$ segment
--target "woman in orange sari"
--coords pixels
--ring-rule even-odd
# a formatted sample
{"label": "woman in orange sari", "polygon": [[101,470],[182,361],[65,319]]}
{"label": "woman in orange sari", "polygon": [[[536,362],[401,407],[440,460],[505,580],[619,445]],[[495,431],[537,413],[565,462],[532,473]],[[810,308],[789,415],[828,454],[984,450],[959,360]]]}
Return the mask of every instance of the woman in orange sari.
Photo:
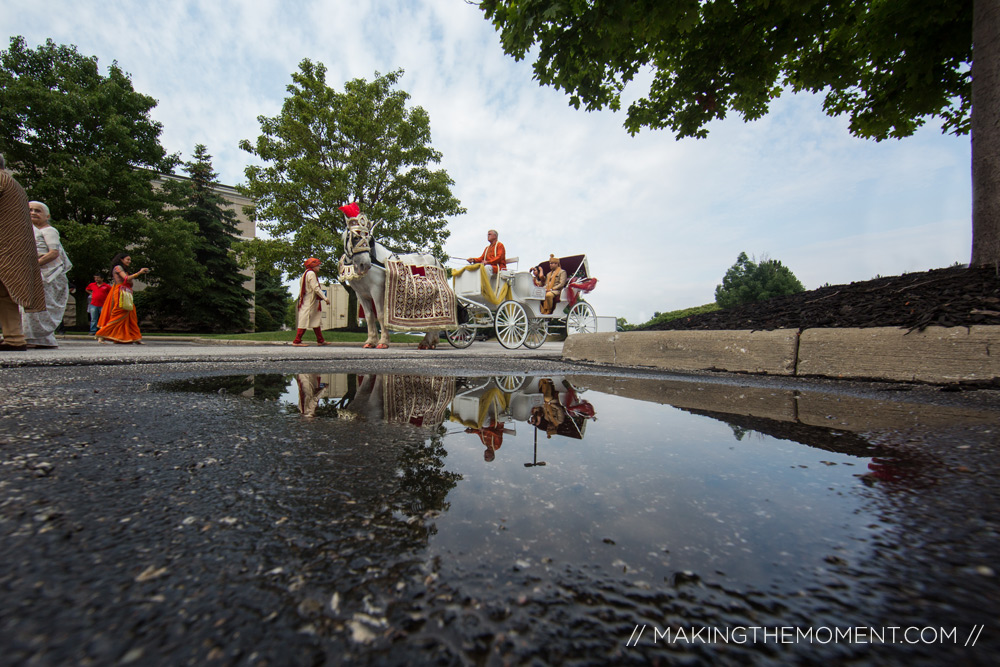
{"label": "woman in orange sari", "polygon": [[143,268],[130,275],[127,271],[131,264],[131,257],[125,253],[120,253],[112,260],[112,287],[107,297],[98,322],[98,329],[95,335],[101,342],[130,343],[142,344],[141,333],[132,300],[132,279],[150,272],[148,268]]}

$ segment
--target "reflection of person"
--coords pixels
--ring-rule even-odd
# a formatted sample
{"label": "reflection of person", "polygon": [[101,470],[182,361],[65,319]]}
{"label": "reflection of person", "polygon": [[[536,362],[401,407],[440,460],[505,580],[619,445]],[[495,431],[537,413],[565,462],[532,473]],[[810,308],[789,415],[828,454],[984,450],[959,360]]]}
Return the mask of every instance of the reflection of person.
{"label": "reflection of person", "polygon": [[559,300],[561,290],[566,286],[568,279],[566,271],[561,268],[559,259],[553,255],[550,255],[549,262],[549,271],[545,279],[544,285],[545,289],[545,298],[540,309],[542,314],[551,314],[554,310],[556,304]]}
{"label": "reflection of person", "polygon": [[30,217],[28,199],[21,185],[4,170],[4,159],[0,154],[0,328],[3,334],[0,351],[22,351],[27,349],[23,331],[19,305],[28,313],[46,309],[45,298]]}
{"label": "reflection of person", "polygon": [[306,329],[312,329],[316,336],[318,346],[329,345],[323,338],[321,328],[322,317],[321,302],[331,303],[320,287],[316,271],[321,263],[319,259],[313,257],[306,260],[304,264],[305,270],[300,280],[300,292],[297,303],[297,333],[292,345],[301,347],[308,346],[301,340]]}
{"label": "reflection of person", "polygon": [[537,406],[532,408],[528,423],[546,432],[548,438],[557,433],[558,426],[550,422],[546,419],[545,410],[544,406]]}
{"label": "reflection of person", "polygon": [[62,247],[59,232],[49,224],[50,213],[48,207],[42,202],[33,201],[28,203],[36,244],[37,260],[41,273],[45,295],[46,310],[38,312],[26,312],[23,316],[23,331],[28,347],[45,348],[57,348],[55,333],[62,321],[69,295],[67,272],[73,267]]}
{"label": "reflection of person", "polygon": [[100,274],[94,274],[94,281],[86,287],[86,291],[90,296],[87,310],[89,315],[90,323],[90,332],[92,335],[96,333],[101,311],[111,287]]}
{"label": "reflection of person", "polygon": [[565,419],[566,415],[565,411],[559,400],[559,395],[551,379],[546,378],[539,380],[539,388],[543,396],[543,403],[542,410],[544,418],[547,423],[546,429],[549,439],[556,432]]}
{"label": "reflection of person", "polygon": [[324,395],[328,385],[322,383],[320,375],[310,374],[297,374],[296,379],[299,395],[299,409],[303,416],[308,417],[314,417],[320,400]]}
{"label": "reflection of person", "polygon": [[149,272],[147,267],[129,275],[132,258],[128,253],[120,253],[113,258],[111,266],[112,286],[105,301],[98,323],[98,329],[94,336],[104,343],[109,341],[122,344],[142,344],[142,337],[133,301],[133,279]]}
{"label": "reflection of person", "polygon": [[502,445],[504,430],[504,426],[502,422],[499,423],[491,416],[489,426],[478,428],[466,428],[465,433],[477,433],[486,449],[484,452],[484,460],[491,463],[495,458],[495,451],[499,449]]}
{"label": "reflection of person", "polygon": [[488,240],[489,244],[485,249],[482,255],[478,257],[471,257],[466,260],[471,264],[478,263],[483,264],[487,271],[492,275],[501,270],[505,270],[507,266],[504,245],[498,241],[498,235],[496,230],[488,230]]}

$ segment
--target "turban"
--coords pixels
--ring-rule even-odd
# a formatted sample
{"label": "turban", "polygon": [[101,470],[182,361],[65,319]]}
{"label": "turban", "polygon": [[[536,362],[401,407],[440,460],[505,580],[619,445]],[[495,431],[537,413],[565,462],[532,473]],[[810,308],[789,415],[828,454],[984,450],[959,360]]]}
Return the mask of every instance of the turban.
{"label": "turban", "polygon": [[347,218],[354,218],[360,216],[360,209],[359,205],[355,202],[338,208],[341,210]]}
{"label": "turban", "polygon": [[304,263],[305,270],[314,269],[320,266],[321,262],[320,260],[314,257],[309,257]]}

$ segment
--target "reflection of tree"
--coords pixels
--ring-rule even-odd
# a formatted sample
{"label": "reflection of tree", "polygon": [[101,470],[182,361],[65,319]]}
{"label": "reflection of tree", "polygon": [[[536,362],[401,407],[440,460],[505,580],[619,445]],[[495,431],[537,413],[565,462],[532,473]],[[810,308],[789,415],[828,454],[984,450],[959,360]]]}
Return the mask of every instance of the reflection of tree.
{"label": "reflection of tree", "polygon": [[397,461],[402,472],[400,479],[400,493],[397,499],[397,506],[399,510],[410,516],[420,515],[430,510],[443,511],[449,507],[445,500],[450,491],[462,477],[460,474],[444,470],[444,462],[447,452],[443,444],[443,436],[447,430],[442,426],[438,426],[428,440],[414,440],[402,444]]}
{"label": "reflection of tree", "polygon": [[752,429],[747,428],[734,424],[730,422],[726,422],[728,426],[732,429],[734,436],[737,441],[741,441],[749,434],[753,433]]}
{"label": "reflection of tree", "polygon": [[168,391],[227,394],[252,396],[256,399],[267,400],[276,400],[286,391],[289,380],[283,374],[259,374],[257,375],[233,375],[204,377],[180,380],[163,383],[161,387]]}
{"label": "reflection of tree", "polygon": [[253,376],[254,397],[263,400],[277,400],[286,391],[288,380],[285,375],[277,374],[262,374]]}

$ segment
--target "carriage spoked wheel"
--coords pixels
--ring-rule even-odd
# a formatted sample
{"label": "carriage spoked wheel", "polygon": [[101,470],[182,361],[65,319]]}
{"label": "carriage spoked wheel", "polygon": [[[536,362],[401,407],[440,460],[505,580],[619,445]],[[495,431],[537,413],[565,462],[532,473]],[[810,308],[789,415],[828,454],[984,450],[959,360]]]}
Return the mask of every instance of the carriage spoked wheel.
{"label": "carriage spoked wheel", "polygon": [[520,389],[526,381],[526,377],[513,375],[501,375],[493,378],[498,387],[505,393],[512,393]]}
{"label": "carriage spoked wheel", "polygon": [[528,315],[526,310],[521,304],[514,301],[509,300],[500,304],[495,316],[495,329],[498,341],[507,349],[515,349],[524,343],[528,332]]}
{"label": "carriage spoked wheel", "polygon": [[535,349],[541,346],[547,338],[548,334],[548,320],[544,318],[530,318],[527,325],[527,334],[523,344],[530,349]]}
{"label": "carriage spoked wheel", "polygon": [[586,302],[580,301],[571,308],[568,314],[566,323],[568,335],[580,333],[594,333],[597,329],[596,315],[594,309]]}
{"label": "carriage spoked wheel", "polygon": [[462,349],[469,347],[474,341],[476,336],[475,330],[467,326],[463,325],[453,331],[447,331],[446,336],[450,344],[455,348]]}

